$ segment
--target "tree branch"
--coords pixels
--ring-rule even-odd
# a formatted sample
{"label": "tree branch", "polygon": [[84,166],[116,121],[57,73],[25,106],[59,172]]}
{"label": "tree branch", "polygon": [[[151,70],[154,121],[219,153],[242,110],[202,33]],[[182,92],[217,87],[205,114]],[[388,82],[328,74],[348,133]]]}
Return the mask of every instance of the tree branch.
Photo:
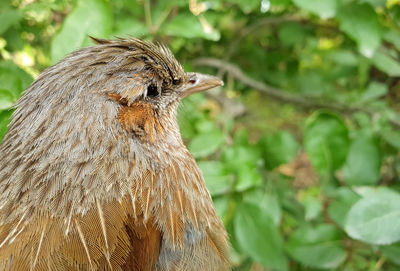
{"label": "tree branch", "polygon": [[[291,103],[309,109],[329,109],[347,114],[351,114],[357,112],[362,112],[372,116],[376,114],[372,109],[356,106],[352,106],[319,99],[292,94],[280,89],[275,88],[264,83],[249,77],[238,67],[226,61],[213,58],[200,58],[193,61],[193,66],[207,66],[217,68],[226,72],[238,80],[247,85],[264,93],[274,99],[282,102]],[[396,119],[392,118],[388,121],[394,126],[400,128],[400,122]]]}

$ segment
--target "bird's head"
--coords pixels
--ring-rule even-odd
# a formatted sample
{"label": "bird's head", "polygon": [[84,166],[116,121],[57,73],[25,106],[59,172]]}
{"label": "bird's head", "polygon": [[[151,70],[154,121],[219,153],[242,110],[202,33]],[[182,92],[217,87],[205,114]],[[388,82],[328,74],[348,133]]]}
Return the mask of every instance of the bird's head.
{"label": "bird's head", "polygon": [[224,84],[221,80],[213,76],[196,73],[186,73],[180,64],[175,58],[171,51],[165,46],[136,39],[105,40],[92,38],[99,46],[92,48],[102,52],[91,60],[90,66],[104,66],[104,72],[118,79],[121,88],[112,94],[118,94],[120,97],[120,102],[129,106],[136,102],[142,102],[150,105],[159,110],[168,110],[168,107],[177,103],[182,99],[194,93],[209,89]]}
{"label": "bird's head", "polygon": [[197,73],[186,73],[169,49],[165,46],[135,39],[110,41],[110,40],[93,39],[98,45],[99,54],[91,60],[89,66],[104,69],[103,73],[108,75],[110,79],[105,83],[109,83],[103,90],[108,96],[122,107],[119,114],[119,119],[124,127],[143,139],[152,141],[161,134],[167,123],[174,120],[177,107],[180,101],[191,94],[209,89],[224,84],[221,80],[213,76]]}
{"label": "bird's head", "polygon": [[[101,127],[107,134],[115,132],[110,130],[116,122],[127,131],[143,141],[153,142],[162,137],[167,130],[177,130],[176,119],[175,115],[180,101],[191,94],[224,84],[221,80],[213,76],[196,73],[189,73],[185,72],[170,50],[165,46],[136,39],[129,39],[107,40],[92,38],[97,45],[76,51],[42,73],[27,91],[18,104],[13,123],[18,123],[18,119],[31,119],[27,121],[33,130],[47,129],[60,129],[64,132],[82,131],[87,127],[88,137],[93,138],[101,137]],[[180,131],[175,131],[173,137]]]}

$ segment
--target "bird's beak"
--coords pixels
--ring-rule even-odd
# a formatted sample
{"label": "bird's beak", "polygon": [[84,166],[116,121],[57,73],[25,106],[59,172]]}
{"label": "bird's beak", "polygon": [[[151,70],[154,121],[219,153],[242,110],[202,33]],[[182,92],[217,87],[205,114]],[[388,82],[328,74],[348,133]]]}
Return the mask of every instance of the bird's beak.
{"label": "bird's beak", "polygon": [[181,96],[182,99],[192,94],[203,91],[213,88],[217,86],[222,86],[224,85],[223,81],[218,78],[214,76],[198,73],[188,73],[189,80],[182,89]]}

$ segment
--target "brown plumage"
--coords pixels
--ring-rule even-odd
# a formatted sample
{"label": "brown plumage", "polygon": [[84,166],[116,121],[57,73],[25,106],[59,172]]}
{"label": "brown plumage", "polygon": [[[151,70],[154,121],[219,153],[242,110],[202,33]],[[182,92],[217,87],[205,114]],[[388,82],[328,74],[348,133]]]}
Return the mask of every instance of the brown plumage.
{"label": "brown plumage", "polygon": [[220,80],[214,77],[195,73],[186,73],[167,47],[134,39],[113,41],[94,39],[97,45],[78,50],[43,72],[18,101],[10,127],[0,147],[0,270],[212,270],[229,270],[227,251],[227,236],[222,223],[216,213],[199,168],[182,141],[176,119],[176,113],[180,100],[188,95],[222,84]]}

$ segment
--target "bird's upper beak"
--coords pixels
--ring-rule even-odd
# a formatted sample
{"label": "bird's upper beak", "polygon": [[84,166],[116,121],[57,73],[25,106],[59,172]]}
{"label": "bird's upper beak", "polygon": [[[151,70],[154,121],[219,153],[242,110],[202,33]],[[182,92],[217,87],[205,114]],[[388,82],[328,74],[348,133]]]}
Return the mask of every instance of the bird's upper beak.
{"label": "bird's upper beak", "polygon": [[223,81],[218,78],[214,76],[198,73],[188,73],[189,80],[188,81],[184,86],[181,93],[181,98],[184,98],[192,94],[210,89],[217,86],[222,86],[224,85]]}

